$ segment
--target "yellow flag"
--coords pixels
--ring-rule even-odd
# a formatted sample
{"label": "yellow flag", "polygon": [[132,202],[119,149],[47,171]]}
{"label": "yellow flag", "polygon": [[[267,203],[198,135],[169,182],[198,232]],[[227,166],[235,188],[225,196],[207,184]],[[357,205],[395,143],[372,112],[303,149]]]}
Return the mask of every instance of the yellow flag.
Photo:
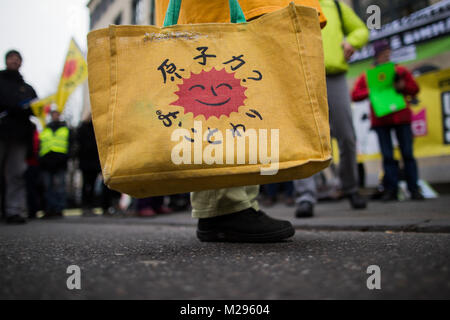
{"label": "yellow flag", "polygon": [[59,83],[58,90],[56,94],[56,104],[58,105],[58,109],[61,113],[64,108],[66,102],[71,93],[81,84],[86,80],[87,76],[87,64],[81,51],[73,39],[71,39],[70,46],[66,58],[63,72]]}
{"label": "yellow flag", "polygon": [[31,104],[31,108],[35,116],[40,120],[42,125],[45,126],[45,120],[46,116],[49,112],[51,107],[51,104],[55,102],[56,97],[56,93],[52,95],[47,97],[33,102]]}

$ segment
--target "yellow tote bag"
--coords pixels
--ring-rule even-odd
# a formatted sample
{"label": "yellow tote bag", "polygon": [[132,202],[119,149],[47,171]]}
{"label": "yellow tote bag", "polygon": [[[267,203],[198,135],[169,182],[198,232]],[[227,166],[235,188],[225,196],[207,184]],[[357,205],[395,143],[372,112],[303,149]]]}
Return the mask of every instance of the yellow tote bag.
{"label": "yellow tote bag", "polygon": [[[88,36],[88,63],[90,95],[93,119],[104,179],[110,188],[138,197],[142,197],[247,185],[271,183],[308,177],[328,166],[331,160],[330,147],[330,136],[322,43],[318,15],[315,9],[294,4],[247,23],[236,0],[230,0],[231,20],[237,23],[216,23],[168,26],[163,28],[151,26],[115,26],[91,32]],[[181,1],[171,1],[164,25],[176,23]]]}

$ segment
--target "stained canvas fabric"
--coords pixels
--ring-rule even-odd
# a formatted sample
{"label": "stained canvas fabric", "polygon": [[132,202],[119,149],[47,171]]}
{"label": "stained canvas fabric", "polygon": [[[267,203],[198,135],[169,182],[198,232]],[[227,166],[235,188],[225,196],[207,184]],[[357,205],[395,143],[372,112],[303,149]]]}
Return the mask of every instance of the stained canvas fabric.
{"label": "stained canvas fabric", "polygon": [[[321,34],[317,12],[314,8],[291,4],[286,8],[267,14],[256,20],[245,23],[210,23],[190,25],[177,25],[161,28],[150,26],[115,26],[91,32],[88,37],[88,55],[89,83],[93,120],[103,175],[108,187],[138,197],[142,197],[256,184],[264,184],[308,177],[328,166],[331,160],[325,73]],[[263,155],[274,155],[274,145],[279,155],[276,172],[263,172],[271,165]],[[239,163],[238,144],[239,138],[246,141],[244,163]],[[176,163],[181,159],[189,159],[190,163]],[[256,135],[256,143],[249,142]],[[183,145],[191,149],[187,153]]]}

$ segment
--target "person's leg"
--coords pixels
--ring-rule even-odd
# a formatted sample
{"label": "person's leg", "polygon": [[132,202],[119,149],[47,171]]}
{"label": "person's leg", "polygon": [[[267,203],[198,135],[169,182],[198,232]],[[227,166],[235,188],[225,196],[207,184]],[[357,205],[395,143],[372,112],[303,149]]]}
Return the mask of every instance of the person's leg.
{"label": "person's leg", "polygon": [[15,143],[10,145],[7,151],[5,162],[5,188],[6,186],[5,195],[5,213],[7,218],[14,216],[25,217],[27,208],[26,207],[26,193],[25,172],[27,167],[25,159],[27,150],[25,144]]}
{"label": "person's leg", "polygon": [[149,198],[145,198],[137,199],[137,211],[139,216],[144,217],[148,217],[156,215],[156,213],[152,207],[152,199],[154,198],[147,197]]}
{"label": "person's leg", "polygon": [[295,201],[296,205],[296,210],[295,214],[297,218],[303,218],[312,217],[314,213],[314,206],[317,202],[316,197],[317,199],[317,189],[315,181],[313,175],[311,177],[299,180],[294,180],[294,186],[297,196]]}
{"label": "person's leg", "polygon": [[140,210],[145,210],[143,209],[151,208],[152,203],[151,200],[152,198],[150,197],[146,197],[148,198],[143,198],[137,199],[137,209]]}
{"label": "person's leg", "polygon": [[413,154],[413,135],[410,123],[403,125],[395,126],[396,135],[399,142],[399,146],[401,151],[402,157],[404,164],[404,169],[406,177],[408,188],[413,198],[419,191],[418,182],[418,173],[417,164]]}
{"label": "person's leg", "polygon": [[38,207],[38,211],[40,210],[44,211],[45,209],[46,202],[45,197],[45,186],[43,181],[42,170],[38,165],[37,170],[37,197],[38,203],[37,201]]}
{"label": "person's leg", "polygon": [[42,170],[42,176],[44,188],[45,202],[45,217],[49,217],[54,216],[55,212],[54,211],[54,205],[53,184],[53,174],[47,170]]}
{"label": "person's leg", "polygon": [[109,207],[110,209],[112,198],[110,190],[103,181],[102,186],[102,208],[103,214],[107,214]]}
{"label": "person's leg", "polygon": [[274,205],[277,199],[277,196],[278,188],[280,184],[278,183],[273,183],[271,184],[267,184],[263,186],[265,193],[266,194],[262,201],[263,206],[268,207],[270,207]]}
{"label": "person's leg", "polygon": [[121,193],[118,192],[110,189],[103,183],[102,190],[102,210],[104,215],[111,215],[117,212],[118,208],[117,209],[117,204],[120,199]]}
{"label": "person's leg", "polygon": [[259,209],[258,203],[256,199],[259,192],[259,186],[249,186],[200,191],[191,193],[192,215],[195,218],[207,218],[214,217],[236,212],[250,208],[253,208],[258,211]]}
{"label": "person's leg", "polygon": [[36,214],[39,209],[39,170],[37,166],[28,166],[28,167],[25,173],[26,187],[27,198],[28,216],[30,218],[36,218]]}
{"label": "person's leg", "polygon": [[188,193],[183,193],[181,194],[175,194],[170,196],[170,198],[169,207],[174,211],[182,211],[187,210],[190,204],[190,194]]}
{"label": "person's leg", "polygon": [[367,204],[365,199],[358,195],[358,174],[356,154],[356,137],[354,129],[351,108],[351,103],[345,74],[333,76],[327,76],[327,87],[330,121],[331,134],[337,139],[339,147],[340,158],[339,171],[339,175],[342,186],[342,190],[345,195],[349,197],[350,202],[353,208],[358,209],[365,208]]}
{"label": "person's leg", "polygon": [[379,143],[380,150],[382,154],[383,158],[383,164],[384,176],[383,181],[386,195],[385,200],[390,200],[396,198],[397,191],[398,185],[398,162],[394,159],[392,139],[391,136],[391,127],[376,127],[375,130],[377,134]]}
{"label": "person's leg", "polygon": [[359,163],[358,164],[358,184],[360,188],[364,188],[366,183],[366,174],[365,167],[363,162]]}
{"label": "person's leg", "polygon": [[271,183],[273,184],[269,184],[265,185],[266,190],[267,194],[267,196],[273,199],[276,198],[276,197],[278,191],[279,183]]}
{"label": "person's leg", "polygon": [[299,204],[303,202],[308,202],[312,204],[314,204],[317,202],[316,198],[317,194],[316,185],[314,178],[314,176],[311,176],[311,177],[299,180],[295,180],[294,183],[295,190],[298,196],[297,196],[296,200],[296,204]]}
{"label": "person's leg", "polygon": [[292,197],[294,192],[294,186],[293,181],[282,182],[282,187],[284,188],[284,192],[286,197]]}
{"label": "person's leg", "polygon": [[159,196],[155,197],[152,197],[151,200],[151,206],[156,213],[161,214],[172,213],[173,211],[172,209],[168,207],[164,204],[165,196]]}
{"label": "person's leg", "polygon": [[270,218],[263,212],[259,210],[258,203],[256,199],[259,192],[259,186],[245,186],[239,187],[195,192],[191,193],[191,199],[193,210],[192,214],[194,218],[199,218],[197,232],[197,237],[202,241],[221,241],[244,242],[270,242],[279,241],[293,236],[295,231],[289,222]]}
{"label": "person's leg", "polygon": [[66,207],[66,170],[58,170],[54,175],[53,181],[54,181],[53,187],[54,199],[54,206],[55,210],[58,215],[58,216],[62,216],[63,211]]}
{"label": "person's leg", "polygon": [[294,194],[294,185],[293,181],[288,181],[286,182],[280,183],[284,190],[285,199],[284,200],[285,205],[289,206],[290,207],[295,205]]}
{"label": "person's leg", "polygon": [[1,218],[5,218],[5,210],[4,206],[5,202],[5,175],[4,177],[5,168],[4,168],[7,151],[7,143],[4,141],[0,140],[0,206]]}
{"label": "person's leg", "polygon": [[90,198],[90,189],[91,185],[90,184],[90,176],[88,171],[82,170],[82,205],[83,209],[89,208]]}
{"label": "person's leg", "polygon": [[94,201],[95,183],[97,179],[98,175],[98,172],[94,171],[89,171],[84,170],[82,173],[83,182],[82,187],[82,196],[83,210],[83,214],[87,215],[91,215],[93,214],[92,210],[94,206]]}

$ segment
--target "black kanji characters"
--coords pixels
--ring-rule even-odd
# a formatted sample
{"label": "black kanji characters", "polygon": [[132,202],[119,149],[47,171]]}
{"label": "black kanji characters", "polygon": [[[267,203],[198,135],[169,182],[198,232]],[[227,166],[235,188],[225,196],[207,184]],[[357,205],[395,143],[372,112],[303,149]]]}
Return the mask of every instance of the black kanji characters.
{"label": "black kanji characters", "polygon": [[161,110],[159,110],[155,113],[158,115],[158,119],[161,120],[162,120],[164,126],[166,127],[170,127],[172,124],[172,119],[177,119],[177,114],[178,116],[179,112],[180,111],[170,112],[166,115],[162,114]]}
{"label": "black kanji characters", "polygon": [[246,112],[246,115],[252,118],[258,117],[261,121],[263,119],[260,113],[257,111],[253,109],[250,109],[250,112]]}
{"label": "black kanji characters", "polygon": [[[183,77],[176,72],[177,70],[177,68],[175,64],[173,63],[168,64],[169,60],[170,59],[166,59],[157,69],[157,70],[161,71],[163,78],[165,84],[167,80],[167,74],[172,75],[170,79],[173,81],[175,80],[175,76],[180,79]],[[184,69],[179,69],[179,71],[184,71]]]}
{"label": "black kanji characters", "polygon": [[201,57],[202,61],[198,63],[202,65],[206,65],[206,60],[207,58],[211,58],[216,57],[216,55],[210,54],[206,54],[206,52],[208,49],[208,47],[198,47],[197,50],[201,52],[201,54],[193,58],[195,60],[200,59]]}
{"label": "black kanji characters", "polygon": [[238,69],[243,65],[245,64],[245,61],[242,59],[244,55],[243,55],[236,56],[232,56],[232,59],[229,60],[223,63],[224,64],[229,64],[234,62],[236,61],[240,62],[236,65],[231,65],[231,70],[234,71]]}
{"label": "black kanji characters", "polygon": [[232,127],[233,132],[232,130],[233,137],[236,137],[236,133],[237,135],[237,136],[241,137],[241,133],[239,132],[239,128],[241,128],[245,134],[246,129],[244,125],[243,124],[239,124],[235,125],[232,123],[229,124],[232,126]]}

